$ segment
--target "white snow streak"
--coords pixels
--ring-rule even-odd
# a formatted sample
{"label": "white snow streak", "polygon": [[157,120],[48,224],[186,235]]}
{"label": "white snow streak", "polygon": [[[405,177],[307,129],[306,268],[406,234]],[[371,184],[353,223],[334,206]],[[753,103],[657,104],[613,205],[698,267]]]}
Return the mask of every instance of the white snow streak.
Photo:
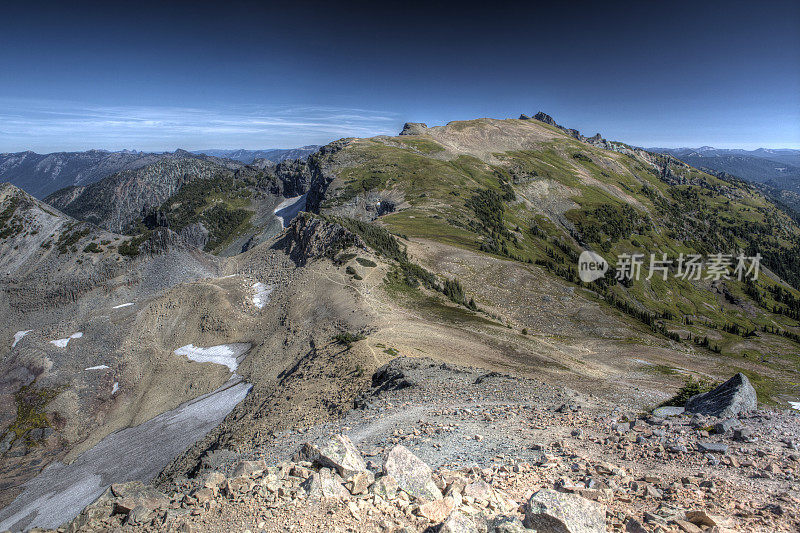
{"label": "white snow streak", "polygon": [[68,344],[70,340],[80,338],[84,335],[81,331],[73,334],[67,338],[49,341],[54,345],[61,348],[65,348]]}
{"label": "white snow streak", "polygon": [[244,343],[234,343],[208,347],[197,347],[191,344],[182,347],[175,350],[174,354],[187,356],[190,360],[198,362],[210,362],[227,366],[233,373],[238,366],[240,357],[246,353],[250,348],[250,344]]}
{"label": "white snow streak", "polygon": [[103,370],[109,368],[109,366],[102,364],[104,365],[99,365],[86,368],[85,367],[85,371]]}
{"label": "white snow streak", "polygon": [[14,348],[22,338],[32,331],[33,330],[25,330],[23,331],[18,331],[14,336],[14,340],[11,347]]}
{"label": "white snow streak", "polygon": [[273,286],[264,284],[259,282],[255,282],[252,286],[255,292],[252,298],[252,301],[255,306],[260,309],[264,307],[269,301],[269,296],[274,288]]}
{"label": "white snow streak", "polygon": [[135,305],[131,302],[128,303],[124,303],[113,307],[113,309],[117,309],[126,307]]}

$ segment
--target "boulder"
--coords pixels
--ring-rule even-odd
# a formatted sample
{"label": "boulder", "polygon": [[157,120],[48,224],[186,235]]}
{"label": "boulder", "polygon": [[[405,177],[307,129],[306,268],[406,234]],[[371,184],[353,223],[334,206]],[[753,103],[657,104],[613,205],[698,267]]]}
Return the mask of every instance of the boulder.
{"label": "boulder", "polygon": [[723,435],[736,428],[741,426],[738,420],[734,419],[726,419],[720,422],[719,422],[714,425],[714,432],[717,434]]}
{"label": "boulder", "polygon": [[255,461],[242,461],[234,468],[233,477],[248,476],[254,476],[260,474],[265,470],[267,466],[265,460],[259,460]]}
{"label": "boulder", "polygon": [[446,496],[445,498],[431,501],[421,504],[418,509],[418,514],[432,522],[439,523],[450,515],[454,509],[455,503],[453,499]]}
{"label": "boulder", "polygon": [[384,463],[384,473],[393,477],[401,488],[413,496],[423,500],[434,500],[441,499],[442,495],[432,478],[432,471],[430,467],[408,450],[405,446],[396,445],[389,453]]}
{"label": "boulder", "polygon": [[320,449],[320,453],[317,462],[324,466],[329,467],[335,470],[345,479],[349,479],[357,473],[367,471],[367,466],[361,455],[348,437],[343,435],[335,435],[327,445]]}
{"label": "boulder", "polygon": [[740,372],[718,387],[706,393],[695,395],[688,400],[685,407],[688,412],[701,414],[723,418],[733,417],[743,413],[755,410],[757,406],[756,392],[746,376]]}
{"label": "boulder", "polygon": [[541,533],[550,532],[557,533],[606,533],[605,507],[597,503],[576,495],[563,493],[550,489],[541,489],[532,495],[525,507],[525,527],[537,530]]}
{"label": "boulder", "polygon": [[478,533],[478,529],[474,522],[468,517],[457,511],[451,514],[441,525],[439,529],[439,533]]}
{"label": "boulder", "polygon": [[707,453],[719,453],[723,454],[727,453],[728,449],[728,445],[723,443],[705,442],[698,442],[697,444],[700,452]]}
{"label": "boulder", "polygon": [[479,480],[468,484],[464,487],[463,495],[471,497],[477,500],[481,500],[488,501],[493,494],[491,486],[483,480]]}
{"label": "boulder", "polygon": [[145,485],[139,481],[132,482],[112,484],[111,489],[112,494],[116,498],[115,505],[115,513],[126,514],[130,512],[138,506],[148,510],[154,510],[168,507],[170,501],[168,497],[154,488]]}
{"label": "boulder", "polygon": [[399,489],[397,481],[390,475],[386,475],[377,479],[369,488],[370,492],[387,500],[395,498]]}
{"label": "boulder", "polygon": [[520,519],[514,516],[504,515],[499,515],[491,521],[491,530],[495,533],[530,533],[531,530],[526,529]]}
{"label": "boulder", "polygon": [[322,468],[319,473],[314,473],[300,485],[307,492],[309,499],[318,500],[325,498],[334,498],[349,499],[350,493],[336,477],[328,468]]}
{"label": "boulder", "polygon": [[670,406],[663,406],[665,407],[660,407],[654,410],[652,413],[655,417],[661,418],[665,418],[673,416],[678,416],[684,413],[685,409],[684,407]]}
{"label": "boulder", "polygon": [[375,479],[374,474],[369,471],[363,471],[355,474],[348,480],[345,486],[353,495],[367,493],[370,485],[372,485]]}

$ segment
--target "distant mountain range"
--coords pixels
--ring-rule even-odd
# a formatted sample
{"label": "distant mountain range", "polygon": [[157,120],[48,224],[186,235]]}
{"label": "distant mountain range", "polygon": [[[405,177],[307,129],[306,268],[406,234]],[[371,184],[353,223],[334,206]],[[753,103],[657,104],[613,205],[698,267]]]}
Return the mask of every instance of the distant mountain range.
{"label": "distant mountain range", "polygon": [[248,150],[240,149],[231,150],[229,149],[218,149],[196,150],[192,152],[196,154],[201,154],[235,160],[249,165],[258,159],[264,159],[276,163],[286,160],[293,159],[302,159],[315,152],[321,147],[318,145],[309,145],[298,148],[282,149]]}
{"label": "distant mountain range", "polygon": [[648,148],[649,151],[669,154],[692,166],[719,174],[720,173],[729,174],[753,183],[778,204],[790,208],[796,218],[800,218],[800,149],[769,149],[761,148],[751,151],[740,149],[720,149],[708,146],[697,148]]}
{"label": "distant mountain range", "polygon": [[649,151],[669,154],[693,166],[706,168],[731,174],[752,182],[764,183],[783,188],[790,188],[800,180],[800,149],[767,149],[761,148],[751,151],[739,149],[721,149],[705,146],[698,148],[648,148]]}
{"label": "distant mountain range", "polygon": [[250,164],[261,159],[259,167],[265,167],[264,163],[278,163],[285,160],[305,157],[317,150],[317,146],[306,146],[301,148],[289,149],[243,150],[210,150],[191,152],[180,150],[169,153],[153,153],[124,150],[120,151],[91,150],[83,152],[59,152],[47,154],[40,154],[29,151],[14,153],[0,153],[0,183],[9,182],[36,197],[41,199],[62,188],[73,186],[86,186],[121,171],[134,171],[160,161],[187,157],[204,159],[209,157],[234,161],[238,163]]}

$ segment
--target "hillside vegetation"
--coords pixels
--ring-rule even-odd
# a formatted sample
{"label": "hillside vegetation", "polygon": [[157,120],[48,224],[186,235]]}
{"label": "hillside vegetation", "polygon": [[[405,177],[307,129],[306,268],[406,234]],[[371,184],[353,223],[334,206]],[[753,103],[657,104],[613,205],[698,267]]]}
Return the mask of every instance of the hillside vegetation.
{"label": "hillside vegetation", "polygon": [[[728,363],[737,366],[746,359],[797,373],[800,342],[800,228],[760,192],[740,180],[715,177],[667,155],[651,153],[596,137],[587,139],[572,131],[536,120],[502,120],[482,119],[429,128],[416,125],[409,135],[352,140],[339,151],[310,159],[310,164],[327,170],[328,179],[317,182],[321,213],[343,214],[384,226],[397,236],[434,241],[536,267],[579,287],[588,288],[587,297],[602,302],[670,341],[729,358]],[[702,273],[700,280],[678,278],[678,260],[698,253],[706,262],[712,254],[730,254],[729,278]],[[585,285],[578,277],[577,257],[584,248],[599,252],[612,266],[602,279]],[[640,280],[617,279],[614,267],[620,254],[644,254]],[[761,255],[761,273],[756,281],[734,274],[738,256],[751,257]],[[665,280],[659,270],[648,280],[650,256],[671,262]],[[747,369],[765,397],[774,391],[771,381]],[[375,207],[388,200],[393,208],[388,213]],[[474,298],[480,307],[481,294]]]}

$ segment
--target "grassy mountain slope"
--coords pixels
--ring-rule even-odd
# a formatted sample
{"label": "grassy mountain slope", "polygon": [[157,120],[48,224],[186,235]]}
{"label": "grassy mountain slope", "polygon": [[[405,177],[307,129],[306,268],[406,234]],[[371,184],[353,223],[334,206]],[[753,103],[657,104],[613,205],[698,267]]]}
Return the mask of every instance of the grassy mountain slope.
{"label": "grassy mountain slope", "polygon": [[[615,282],[612,270],[604,279],[586,286],[585,298],[596,301],[686,350],[711,352],[733,366],[747,366],[749,362],[796,375],[798,368],[798,338],[800,228],[759,192],[739,181],[726,181],[693,168],[671,157],[637,150],[618,143],[603,143],[613,151],[578,140],[556,127],[538,121],[478,119],[431,128],[415,127],[410,135],[352,140],[339,150],[309,161],[326,172],[309,194],[321,213],[372,220],[413,241],[427,240],[509,260],[562,279],[574,286],[585,287],[577,278],[576,259],[581,249],[592,249],[602,254],[613,266],[619,253],[645,253],[644,279],[650,252],[676,259],[682,253],[762,254],[763,274],[755,284],[735,280],[678,280],[671,274],[665,282],[657,276],[628,283]],[[765,398],[777,388],[791,389],[790,378],[777,385],[749,367]],[[478,307],[488,297],[475,292]]]}

